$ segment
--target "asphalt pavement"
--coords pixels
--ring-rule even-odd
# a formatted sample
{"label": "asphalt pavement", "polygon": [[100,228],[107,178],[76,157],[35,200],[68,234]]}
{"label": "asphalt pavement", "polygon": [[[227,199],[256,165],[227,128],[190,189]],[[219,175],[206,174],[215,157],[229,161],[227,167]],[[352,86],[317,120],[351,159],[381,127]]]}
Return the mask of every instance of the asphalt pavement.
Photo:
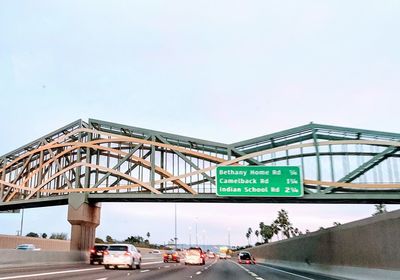
{"label": "asphalt pavement", "polygon": [[37,280],[57,279],[92,280],[134,279],[143,280],[152,280],[156,279],[169,280],[189,279],[200,280],[264,280],[276,280],[280,279],[289,280],[336,280],[341,278],[334,278],[306,273],[302,273],[291,270],[284,270],[280,268],[267,266],[262,264],[250,265],[241,265],[232,260],[223,260],[211,259],[207,260],[206,265],[185,265],[183,261],[179,263],[163,263],[161,259],[150,259],[143,261],[141,269],[131,270],[123,268],[113,269],[107,270],[101,265],[78,264],[72,265],[58,265],[34,267],[24,267],[6,268],[0,269],[0,280],[22,279]]}

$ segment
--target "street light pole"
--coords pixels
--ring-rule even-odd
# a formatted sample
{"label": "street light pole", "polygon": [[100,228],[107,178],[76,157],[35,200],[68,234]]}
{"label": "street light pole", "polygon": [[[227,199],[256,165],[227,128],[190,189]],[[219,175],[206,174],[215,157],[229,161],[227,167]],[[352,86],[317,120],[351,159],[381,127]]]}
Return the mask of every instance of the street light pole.
{"label": "street light pole", "polygon": [[230,228],[228,228],[228,248],[229,250],[231,246],[230,245]]}
{"label": "street light pole", "polygon": [[175,202],[175,238],[174,236],[175,244],[175,250],[177,250],[177,238],[178,240],[177,235],[177,206]]}
{"label": "street light pole", "polygon": [[22,236],[23,226],[24,213],[24,209],[22,209],[21,214],[21,219],[20,228],[19,235]]}
{"label": "street light pole", "polygon": [[191,243],[191,231],[192,229],[190,225],[189,227],[189,246],[190,248],[192,244]]}
{"label": "street light pole", "polygon": [[195,227],[195,231],[196,237],[195,235],[196,241],[196,245],[198,248],[198,240],[197,225],[197,219],[198,219],[196,216],[195,220],[196,222]]}

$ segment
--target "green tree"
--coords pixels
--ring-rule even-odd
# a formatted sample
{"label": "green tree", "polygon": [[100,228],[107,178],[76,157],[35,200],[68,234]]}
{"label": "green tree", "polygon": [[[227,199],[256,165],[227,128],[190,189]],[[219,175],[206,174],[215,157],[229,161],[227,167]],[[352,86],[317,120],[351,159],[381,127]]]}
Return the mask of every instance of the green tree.
{"label": "green tree", "polygon": [[268,243],[271,238],[272,238],[274,234],[273,229],[271,225],[267,225],[263,224],[261,230],[260,229],[260,234],[262,237],[265,243]]}
{"label": "green tree", "polygon": [[372,214],[372,216],[376,216],[387,212],[386,205],[381,203],[379,204],[374,205],[375,207],[375,213]]}
{"label": "green tree", "polygon": [[105,243],[104,240],[98,237],[95,238],[95,243],[104,244]]}
{"label": "green tree", "polygon": [[278,216],[275,222],[278,226],[282,232],[283,236],[287,237],[285,238],[290,238],[291,232],[293,229],[293,227],[290,221],[289,220],[288,212],[286,210],[282,209],[279,211],[278,212]]}
{"label": "green tree", "polygon": [[34,232],[30,232],[25,236],[30,237],[38,237],[40,236],[36,233]]}
{"label": "green tree", "polygon": [[50,237],[50,239],[66,240],[67,240],[67,235],[68,237],[67,233],[52,233]]}
{"label": "green tree", "polygon": [[46,239],[48,235],[45,233],[44,233],[40,236],[42,236],[42,238]]}
{"label": "green tree", "polygon": [[277,220],[276,220],[270,225],[273,233],[271,239],[275,234],[277,237],[279,241],[279,231],[280,231],[279,227],[277,223]]}
{"label": "green tree", "polygon": [[150,232],[146,232],[148,233],[146,235],[149,240],[150,237]]}
{"label": "green tree", "polygon": [[106,238],[106,243],[111,244],[115,243],[114,239],[109,235],[107,235]]}
{"label": "green tree", "polygon": [[132,244],[139,244],[144,243],[144,238],[140,236],[132,236],[128,237],[126,240],[125,238],[125,242]]}

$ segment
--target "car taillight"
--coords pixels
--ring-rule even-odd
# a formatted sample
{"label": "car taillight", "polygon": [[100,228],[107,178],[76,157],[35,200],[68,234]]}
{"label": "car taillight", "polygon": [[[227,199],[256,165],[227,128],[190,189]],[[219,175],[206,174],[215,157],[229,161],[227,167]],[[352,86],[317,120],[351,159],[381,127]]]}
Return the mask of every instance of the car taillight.
{"label": "car taillight", "polygon": [[95,251],[96,250],[92,249],[91,248],[90,253],[95,253]]}
{"label": "car taillight", "polygon": [[246,264],[249,264],[251,262],[248,260],[247,259]]}
{"label": "car taillight", "polygon": [[130,256],[133,255],[129,252],[125,252],[124,255],[126,256]]}
{"label": "car taillight", "polygon": [[168,257],[168,254],[165,254],[162,256],[167,257]]}
{"label": "car taillight", "polygon": [[103,255],[109,255],[109,251],[105,250],[104,252],[103,250]]}

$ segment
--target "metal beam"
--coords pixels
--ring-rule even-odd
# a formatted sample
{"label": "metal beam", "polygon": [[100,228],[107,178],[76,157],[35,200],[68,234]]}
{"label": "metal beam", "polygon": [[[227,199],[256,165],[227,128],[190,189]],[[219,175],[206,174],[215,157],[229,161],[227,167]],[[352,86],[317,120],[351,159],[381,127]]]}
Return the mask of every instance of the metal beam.
{"label": "metal beam", "polygon": [[[183,154],[181,152],[174,150],[172,151],[177,154],[180,157],[187,163],[192,167],[197,170],[199,170],[201,169]],[[203,171],[201,174],[213,184],[215,185],[215,180],[205,173]],[[169,142],[160,135],[155,136],[163,143],[166,144],[170,144]]]}
{"label": "metal beam", "polygon": [[[118,168],[136,152],[143,144],[138,144],[125,156],[117,162],[117,164],[111,169],[116,169]],[[98,186],[106,180],[111,174],[110,172],[109,172],[105,174],[101,179],[97,181],[93,187],[94,188],[98,187]],[[148,140],[148,139],[149,138],[145,139]]]}
{"label": "metal beam", "polygon": [[[263,165],[263,164],[255,159],[251,158],[244,160],[253,165]],[[239,156],[243,156],[247,154],[243,152],[236,149],[237,148],[232,147],[230,148],[233,153]]]}
{"label": "metal beam", "polygon": [[358,167],[342,178],[337,182],[344,182],[348,183],[353,181],[383,161],[388,157],[397,152],[399,148],[397,147],[391,147],[393,146],[386,148],[386,149]]}

